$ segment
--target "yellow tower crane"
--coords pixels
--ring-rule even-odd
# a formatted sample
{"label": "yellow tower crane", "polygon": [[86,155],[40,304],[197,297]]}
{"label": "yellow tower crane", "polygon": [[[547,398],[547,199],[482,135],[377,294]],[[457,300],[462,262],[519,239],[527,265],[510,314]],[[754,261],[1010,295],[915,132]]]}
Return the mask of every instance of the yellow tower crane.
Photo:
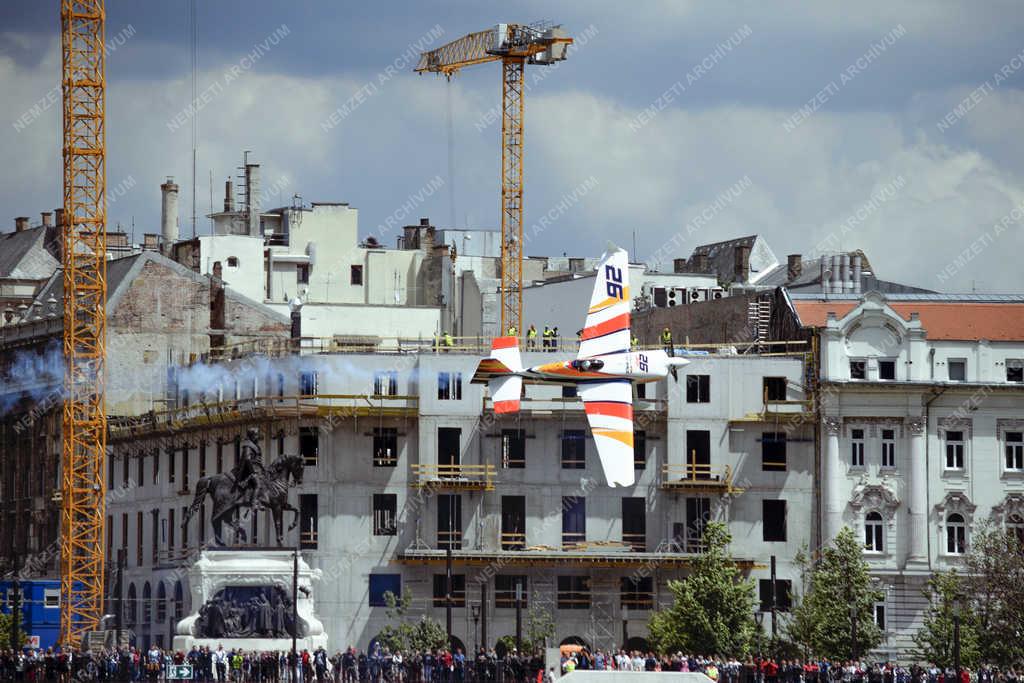
{"label": "yellow tower crane", "polygon": [[494,61],[502,61],[502,102],[501,227],[502,249],[501,288],[501,335],[511,328],[522,333],[523,193],[523,149],[524,71],[525,63],[551,65],[566,58],[568,45],[572,43],[559,26],[512,24],[499,24],[492,29],[469,34],[434,50],[422,53],[415,71],[439,73],[449,79],[463,67]]}
{"label": "yellow tower crane", "polygon": [[106,419],[104,393],[106,327],[105,74],[105,0],[62,0],[63,184],[63,285],[64,301],[63,346],[66,365],[62,428],[61,493],[61,615],[60,642],[66,646],[79,646],[83,634],[97,629],[103,609],[104,584]]}

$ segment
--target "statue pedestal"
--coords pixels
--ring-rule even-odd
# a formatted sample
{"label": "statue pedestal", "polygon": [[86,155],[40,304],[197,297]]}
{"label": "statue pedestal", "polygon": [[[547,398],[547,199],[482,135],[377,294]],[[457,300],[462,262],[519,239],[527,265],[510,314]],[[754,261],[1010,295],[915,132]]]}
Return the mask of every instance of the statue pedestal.
{"label": "statue pedestal", "polygon": [[[209,646],[212,651],[222,644],[227,649],[291,651],[293,552],[289,550],[269,549],[245,550],[204,550],[188,572],[193,612],[178,623],[173,648],[187,653],[193,646]],[[296,608],[298,617],[297,648],[311,650],[328,644],[322,623],[314,615],[314,584],[320,580],[320,571],[311,569],[300,554],[298,562],[298,599]]]}

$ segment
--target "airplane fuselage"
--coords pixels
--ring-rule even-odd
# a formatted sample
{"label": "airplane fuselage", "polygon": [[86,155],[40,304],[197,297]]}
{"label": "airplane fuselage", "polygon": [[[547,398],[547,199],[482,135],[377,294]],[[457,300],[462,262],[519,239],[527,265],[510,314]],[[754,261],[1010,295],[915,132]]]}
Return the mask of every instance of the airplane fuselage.
{"label": "airplane fuselage", "polygon": [[528,380],[568,384],[576,384],[580,382],[623,379],[636,383],[654,382],[665,378],[669,374],[671,366],[686,364],[682,359],[670,359],[663,350],[646,350],[640,351],[608,354],[579,359],[554,361],[533,366],[516,373]]}

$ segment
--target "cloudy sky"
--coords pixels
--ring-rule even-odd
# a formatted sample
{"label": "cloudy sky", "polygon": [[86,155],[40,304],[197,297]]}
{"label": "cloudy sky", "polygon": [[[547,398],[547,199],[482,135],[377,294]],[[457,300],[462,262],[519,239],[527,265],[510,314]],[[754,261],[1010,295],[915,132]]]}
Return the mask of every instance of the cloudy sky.
{"label": "cloudy sky", "polygon": [[[359,208],[362,235],[378,234],[389,216],[430,217],[435,225],[495,227],[499,224],[499,68],[492,63],[467,69],[452,81],[411,73],[410,55],[497,23],[548,20],[562,24],[579,41],[567,61],[555,67],[527,67],[525,225],[535,233],[527,253],[598,255],[608,239],[629,247],[636,232],[636,261],[688,256],[694,245],[754,233],[763,233],[779,257],[827,248],[864,248],[879,276],[943,291],[1024,292],[1021,256],[1024,240],[1024,10],[1018,2],[874,2],[846,3],[641,1],[517,2],[498,5],[466,1],[389,3],[261,0],[199,0],[197,106],[193,102],[188,0],[107,0],[109,226],[135,226],[136,235],[159,231],[159,183],[173,175],[182,187],[182,233],[191,234],[191,124],[198,122],[197,230],[208,231],[211,172],[216,206],[245,149],[263,165],[269,205],[288,204],[296,192],[306,201],[346,201]],[[8,216],[0,225],[12,230],[14,216],[35,215],[60,204],[59,3],[55,0],[6,0],[0,7],[0,204]]]}

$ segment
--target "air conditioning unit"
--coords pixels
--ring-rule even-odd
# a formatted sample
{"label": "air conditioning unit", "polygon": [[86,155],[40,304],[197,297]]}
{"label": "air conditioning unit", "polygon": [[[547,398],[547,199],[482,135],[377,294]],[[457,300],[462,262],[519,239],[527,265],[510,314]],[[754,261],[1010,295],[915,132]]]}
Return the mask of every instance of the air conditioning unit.
{"label": "air conditioning unit", "polygon": [[671,307],[679,304],[681,300],[679,295],[679,291],[675,288],[667,290],[667,306]]}
{"label": "air conditioning unit", "polygon": [[712,298],[716,300],[724,298],[724,290],[721,288],[714,288],[712,291]]}
{"label": "air conditioning unit", "polygon": [[689,290],[689,294],[688,298],[690,302],[695,302],[700,300],[700,289],[694,288]]}

